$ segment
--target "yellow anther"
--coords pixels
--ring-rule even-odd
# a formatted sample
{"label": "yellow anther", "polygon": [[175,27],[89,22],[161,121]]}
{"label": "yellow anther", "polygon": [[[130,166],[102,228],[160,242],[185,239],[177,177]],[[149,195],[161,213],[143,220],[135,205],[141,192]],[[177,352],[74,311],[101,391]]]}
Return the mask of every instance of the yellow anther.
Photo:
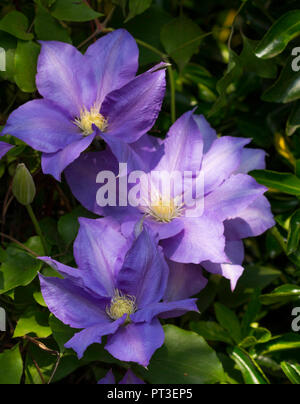
{"label": "yellow anther", "polygon": [[135,297],[123,294],[117,289],[115,292],[114,296],[111,300],[111,301],[110,305],[106,307],[106,312],[111,319],[116,320],[124,316],[124,314],[127,314],[127,321],[131,320],[130,319],[129,316],[135,312],[137,310],[136,301]]}
{"label": "yellow anther", "polygon": [[94,125],[100,130],[103,132],[107,129],[108,125],[108,121],[104,117],[99,111],[99,107],[95,106],[94,106],[89,110],[88,111],[85,107],[81,110],[80,117],[81,118],[76,118],[74,122],[81,130],[83,132],[84,136],[88,136],[94,132],[93,128],[93,124]]}

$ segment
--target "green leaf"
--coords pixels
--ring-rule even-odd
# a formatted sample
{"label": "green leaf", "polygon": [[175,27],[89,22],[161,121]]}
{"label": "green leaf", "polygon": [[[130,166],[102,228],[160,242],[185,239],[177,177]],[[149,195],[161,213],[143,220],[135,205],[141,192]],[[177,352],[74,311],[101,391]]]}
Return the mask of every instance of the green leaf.
{"label": "green leaf", "polygon": [[200,45],[203,34],[203,32],[199,26],[193,21],[183,16],[173,20],[169,23],[164,26],[161,31],[161,41],[165,49],[169,56],[173,58],[181,70],[183,69],[185,65],[189,62],[193,54],[197,53],[198,49]]}
{"label": "green leaf", "polygon": [[255,170],[250,173],[256,180],[259,183],[269,188],[277,190],[290,195],[300,196],[300,179],[295,176],[295,175],[287,173],[282,173],[273,171],[265,170]]}
{"label": "green leaf", "polygon": [[222,365],[213,349],[209,347],[205,340],[194,332],[186,331],[172,325],[164,325],[165,337],[165,345],[155,353],[150,363],[148,370],[141,371],[145,379],[153,384],[212,384],[225,382],[226,377]]}
{"label": "green leaf", "polygon": [[1,368],[0,377],[0,385],[4,385],[7,384],[11,385],[20,383],[23,371],[23,364],[22,359],[19,348],[19,344],[9,350],[6,350],[0,354],[0,370]]}
{"label": "green leaf", "polygon": [[292,69],[292,62],[289,58],[279,77],[275,83],[268,89],[266,91],[262,96],[262,101],[281,103],[287,103],[295,101],[300,98],[300,84],[299,86],[300,78],[300,71],[296,72]]}
{"label": "green leaf", "polygon": [[39,6],[34,23],[34,26],[37,37],[40,40],[47,41],[52,40],[64,42],[68,43],[72,43],[72,41],[67,30],[49,13],[43,8]]}
{"label": "green leaf", "polygon": [[18,41],[15,57],[15,79],[16,83],[20,89],[24,92],[34,92],[36,89],[35,79],[37,68],[37,62],[40,51],[40,47],[35,43],[31,41],[26,42],[22,41]]}
{"label": "green leaf", "polygon": [[19,39],[24,40],[29,40],[33,39],[33,34],[29,33],[27,33],[28,27],[29,25],[27,17],[23,14],[17,11],[11,11],[11,12],[7,14],[1,19],[0,24],[0,30],[6,32]]}
{"label": "green leaf", "polygon": [[0,71],[0,79],[7,80],[14,82],[15,66],[15,52],[17,45],[17,39],[8,34],[0,31],[0,40],[1,48],[5,49],[6,57],[6,71]]}
{"label": "green leaf", "polygon": [[225,306],[220,303],[216,303],[214,307],[215,307],[215,311],[218,322],[220,323],[222,327],[228,331],[231,338],[237,343],[241,341],[242,336],[240,323],[235,313],[231,310]]}
{"label": "green leaf", "polygon": [[33,293],[34,300],[41,306],[43,307],[47,307],[47,305],[44,300],[42,293],[39,291],[37,291]]}
{"label": "green leaf", "polygon": [[288,136],[292,136],[296,131],[296,130],[300,128],[300,102],[294,106],[292,111],[287,122],[286,133]]}
{"label": "green leaf", "polygon": [[300,10],[292,10],[282,16],[275,22],[256,48],[256,55],[261,58],[267,59],[276,56],[282,52],[286,47],[290,41],[300,34]]}
{"label": "green leaf", "polygon": [[6,251],[4,259],[2,264],[0,267],[0,294],[7,292],[16,287],[21,286],[26,286],[36,277],[38,272],[42,265],[40,261],[34,258],[24,251],[14,246],[9,246]]}
{"label": "green leaf", "polygon": [[299,385],[300,383],[300,365],[298,364],[291,364],[286,362],[282,362],[281,365],[282,370],[291,382],[292,384]]}
{"label": "green leaf", "polygon": [[78,330],[73,329],[63,323],[54,316],[51,313],[49,320],[49,325],[51,328],[53,335],[53,336],[59,347],[61,353],[63,353],[66,349],[64,346],[66,342],[70,340]]}
{"label": "green leaf", "polygon": [[242,332],[242,334],[244,338],[248,336],[250,332],[251,328],[251,324],[255,321],[259,313],[261,308],[261,304],[259,299],[260,291],[259,289],[256,289],[251,297],[251,299],[248,305],[245,313],[243,316],[241,324]]}
{"label": "green leaf", "polygon": [[145,11],[151,6],[152,2],[152,0],[129,0],[129,14],[125,22],[126,22],[138,15],[143,13]]}
{"label": "green leaf", "polygon": [[260,59],[255,55],[255,49],[258,43],[258,41],[251,40],[243,36],[243,49],[239,59],[242,64],[246,72],[256,73],[259,76],[263,78],[275,78],[277,73],[277,68],[276,64],[272,61]]}
{"label": "green leaf", "polygon": [[218,341],[223,342],[230,345],[232,344],[232,340],[230,336],[226,330],[217,323],[212,321],[201,321],[197,322],[191,322],[190,325],[191,330],[202,336],[205,339],[209,341]]}
{"label": "green leaf", "polygon": [[274,338],[265,344],[260,345],[259,348],[259,353],[262,355],[271,354],[275,352],[287,351],[292,350],[299,350],[300,348],[300,335],[299,335],[295,333],[290,333]]}
{"label": "green leaf", "polygon": [[235,361],[243,376],[244,380],[246,384],[253,385],[270,384],[267,378],[259,366],[253,358],[249,356],[247,352],[242,349],[235,347],[231,352],[230,357]]}
{"label": "green leaf", "polygon": [[265,328],[259,327],[257,328],[252,328],[252,330],[250,333],[250,335],[245,338],[239,345],[240,348],[249,348],[254,346],[258,344],[262,344],[268,342],[272,337],[272,335],[270,331]]}
{"label": "green leaf", "polygon": [[82,22],[90,21],[96,19],[102,16],[103,14],[96,12],[81,0],[57,0],[51,8],[51,14],[56,18],[63,21]]}
{"label": "green leaf", "polygon": [[38,311],[36,307],[30,307],[26,312],[22,314],[17,323],[16,328],[14,332],[13,338],[22,337],[26,335],[31,333],[35,334],[39,338],[46,338],[52,334],[52,332],[48,324],[49,313],[43,312]]}
{"label": "green leaf", "polygon": [[299,286],[286,284],[281,286],[277,288],[271,293],[263,295],[260,298],[261,302],[265,305],[269,305],[279,303],[285,304],[296,298],[300,298],[300,288]]}
{"label": "green leaf", "polygon": [[293,253],[298,249],[300,238],[300,210],[297,210],[292,216],[290,220],[288,236],[287,245],[287,254],[289,255]]}

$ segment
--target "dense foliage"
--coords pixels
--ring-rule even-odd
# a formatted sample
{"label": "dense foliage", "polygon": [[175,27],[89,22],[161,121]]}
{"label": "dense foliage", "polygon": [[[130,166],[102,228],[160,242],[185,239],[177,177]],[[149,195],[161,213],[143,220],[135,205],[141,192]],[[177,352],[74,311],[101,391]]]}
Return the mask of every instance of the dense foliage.
{"label": "dense foliage", "polygon": [[[4,126],[9,115],[18,107],[28,101],[39,98],[35,80],[41,41],[55,40],[72,44],[83,51],[100,36],[123,27],[137,40],[140,52],[140,74],[162,61],[167,62],[167,90],[160,115],[150,134],[164,139],[172,123],[184,113],[197,106],[196,114],[203,114],[221,136],[253,138],[251,146],[267,151],[267,169],[250,172],[257,181],[270,189],[267,194],[277,225],[260,237],[245,240],[246,254],[244,264],[246,270],[232,293],[229,280],[207,273],[208,285],[199,295],[198,306],[200,313],[188,313],[178,319],[165,320],[165,344],[154,355],[147,370],[137,364],[131,367],[135,374],[147,383],[244,384],[300,384],[300,285],[300,258],[299,251],[300,229],[300,61],[299,56],[300,14],[299,1],[227,0],[85,0],[2,0],[0,11],[0,47],[6,51],[6,70],[0,72],[0,125]],[[41,171],[41,154],[14,137],[8,135],[0,138],[14,146],[0,162],[0,306],[7,314],[7,332],[0,332],[0,384],[13,383],[40,384],[60,382],[72,384],[87,383],[94,384],[112,368],[117,381],[123,378],[130,365],[113,358],[100,344],[89,347],[82,359],[63,345],[74,335],[74,331],[50,314],[41,294],[38,272],[42,270],[45,276],[54,276],[56,272],[35,257],[48,255],[67,265],[74,266],[73,244],[79,229],[78,217],[94,218],[98,217],[83,208],[73,196],[63,175],[61,183]],[[17,189],[16,178],[28,178],[28,171],[19,163],[24,163],[33,177],[35,185],[29,180],[32,197],[24,203],[22,189]]]}

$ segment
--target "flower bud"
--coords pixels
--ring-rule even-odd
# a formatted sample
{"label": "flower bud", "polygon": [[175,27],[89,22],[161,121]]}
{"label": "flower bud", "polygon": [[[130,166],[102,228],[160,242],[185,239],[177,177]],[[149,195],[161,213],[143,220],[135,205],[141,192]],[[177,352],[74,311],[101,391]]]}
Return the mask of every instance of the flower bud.
{"label": "flower bud", "polygon": [[33,201],[35,197],[36,193],[36,188],[32,177],[29,171],[24,164],[18,164],[15,175],[13,181],[12,190],[13,194],[20,204],[25,205],[25,206],[30,205]]}

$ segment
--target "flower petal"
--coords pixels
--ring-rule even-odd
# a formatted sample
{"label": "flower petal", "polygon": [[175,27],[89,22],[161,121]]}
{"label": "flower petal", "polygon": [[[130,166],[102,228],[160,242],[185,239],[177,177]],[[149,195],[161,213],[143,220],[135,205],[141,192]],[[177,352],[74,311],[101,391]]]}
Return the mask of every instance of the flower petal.
{"label": "flower petal", "polygon": [[38,62],[36,81],[39,92],[44,98],[53,102],[64,109],[69,116],[74,118],[80,116],[80,112],[84,106],[89,110],[96,100],[97,84],[89,62],[76,48],[69,44],[61,42],[51,41],[41,41],[42,47]]}
{"label": "flower petal", "polygon": [[133,244],[127,255],[123,266],[118,277],[118,289],[129,295],[134,296],[138,307],[142,308],[152,303],[160,301],[163,297],[166,287],[168,278],[169,270],[161,250],[157,241],[147,228],[144,229]]}
{"label": "flower petal", "polygon": [[42,156],[42,162],[41,160],[42,169],[44,174],[49,174],[59,181],[61,181],[61,175],[65,168],[67,167],[80,156],[81,153],[88,148],[95,138],[95,134],[83,138],[72,143],[68,145],[63,149],[54,153],[48,154],[44,153]]}
{"label": "flower petal", "polygon": [[226,248],[225,250],[232,263],[233,264],[216,264],[209,262],[205,262],[201,264],[207,271],[216,274],[221,275],[230,280],[232,290],[234,290],[238,281],[238,280],[243,273],[244,269],[241,265],[244,259],[244,247],[242,241],[230,241],[226,243]]}
{"label": "flower petal", "polygon": [[197,218],[184,218],[184,229],[181,233],[174,237],[160,242],[162,246],[165,254],[170,260],[183,263],[188,263],[198,264],[206,260],[210,260],[214,262],[229,262],[224,251],[225,246],[224,227],[222,223],[205,216]]}
{"label": "flower petal", "polygon": [[209,123],[203,115],[194,115],[194,118],[197,124],[202,136],[204,143],[204,148],[203,152],[206,154],[215,140],[217,139],[217,134],[215,130],[211,127]]}
{"label": "flower petal", "polygon": [[112,371],[112,369],[110,369],[108,373],[107,373],[105,377],[100,380],[99,381],[97,384],[105,384],[103,385],[108,384],[116,384],[116,381]]}
{"label": "flower petal", "polygon": [[118,230],[111,225],[109,221],[101,219],[96,220],[79,218],[80,226],[78,235],[74,244],[74,253],[75,259],[79,267],[85,270],[89,274],[89,278],[86,283],[91,289],[96,287],[100,295],[113,297],[116,286],[116,279],[120,270],[129,247],[127,241]]}
{"label": "flower petal", "polygon": [[194,311],[198,312],[199,311],[196,303],[198,299],[187,299],[185,300],[176,301],[170,302],[161,302],[150,305],[141,310],[137,311],[137,312],[130,316],[131,320],[135,323],[146,322],[151,322],[153,318],[158,316],[163,319],[179,317],[190,311]]}
{"label": "flower petal", "polygon": [[239,213],[238,217],[231,220],[225,222],[225,234],[227,239],[232,240],[239,240],[245,238],[258,236],[262,234],[267,230],[272,227],[276,224],[272,213],[270,204],[265,196],[260,196],[249,206],[246,209]]}
{"label": "flower petal", "polygon": [[259,185],[252,177],[242,174],[238,174],[232,176],[220,186],[205,198],[205,212],[209,212],[210,215],[218,220],[224,221],[226,219],[236,218],[242,212],[267,190],[264,186]]}
{"label": "flower petal", "polygon": [[205,194],[207,194],[218,187],[224,180],[228,179],[230,175],[236,171],[240,165],[241,161],[242,151],[245,145],[249,143],[250,139],[227,137],[222,137],[215,140],[210,149],[204,156],[203,159],[202,169],[204,174],[205,188]]}
{"label": "flower petal", "polygon": [[242,151],[241,164],[236,172],[241,173],[248,174],[250,171],[255,170],[265,169],[266,167],[265,159],[266,157],[266,153],[264,150],[258,149],[254,149],[244,148]]}
{"label": "flower petal", "polygon": [[124,29],[119,29],[102,37],[89,47],[84,57],[88,59],[93,68],[97,84],[97,103],[101,105],[106,95],[111,92],[122,87],[131,80],[134,79],[138,69],[138,64],[139,52],[138,47],[133,37]]}
{"label": "flower petal", "polygon": [[72,121],[63,111],[48,101],[42,100],[33,100],[21,106],[11,114],[3,131],[3,134],[9,134],[23,141],[35,149],[47,153],[52,153],[64,148],[75,141],[82,138],[80,131]]}
{"label": "flower petal", "polygon": [[4,142],[0,142],[0,160],[11,148],[15,147],[9,144]]}
{"label": "flower petal", "polygon": [[131,323],[126,326],[119,329],[118,332],[113,335],[108,337],[108,341],[105,348],[109,353],[119,360],[127,362],[136,362],[142,366],[147,367],[151,358],[155,351],[163,345],[165,336],[163,329],[158,319],[153,319],[151,323],[143,323],[137,324]]}
{"label": "flower petal", "polygon": [[180,117],[172,126],[165,141],[164,140],[165,153],[155,170],[166,170],[171,173],[177,171],[183,173],[186,171],[192,171],[194,175],[200,170],[203,150],[203,139],[197,124],[194,118],[193,111],[189,111]]}
{"label": "flower petal", "polygon": [[82,331],[74,335],[74,337],[65,344],[65,347],[73,349],[76,352],[79,359],[83,357],[84,353],[89,346],[95,343],[101,344],[102,338],[104,336],[116,333],[119,328],[124,322],[127,319],[125,314],[123,317],[113,322],[109,321],[106,323],[99,324],[85,329]]}
{"label": "flower petal", "polygon": [[69,325],[73,328],[84,328],[99,324],[106,323],[109,321],[107,316],[105,313],[105,307],[107,303],[107,299],[97,298],[71,281],[71,279],[62,279],[50,277],[46,277],[39,275],[41,286],[41,290],[45,301],[50,311],[65,324]]}
{"label": "flower petal", "polygon": [[101,109],[101,114],[108,119],[108,124],[107,135],[118,138],[127,143],[132,143],[136,141],[143,135],[147,133],[153,126],[157,118],[160,111],[165,92],[166,83],[165,78],[165,69],[160,69],[156,67],[138,76],[120,89],[114,91],[106,96]]}
{"label": "flower petal", "polygon": [[133,373],[131,369],[129,369],[126,373],[124,377],[119,383],[120,385],[123,384],[145,384],[145,382],[139,378]]}
{"label": "flower petal", "polygon": [[177,263],[173,261],[167,260],[170,269],[168,283],[164,298],[165,301],[171,301],[182,300],[188,298],[197,294],[207,286],[208,280],[204,277],[200,265]]}

